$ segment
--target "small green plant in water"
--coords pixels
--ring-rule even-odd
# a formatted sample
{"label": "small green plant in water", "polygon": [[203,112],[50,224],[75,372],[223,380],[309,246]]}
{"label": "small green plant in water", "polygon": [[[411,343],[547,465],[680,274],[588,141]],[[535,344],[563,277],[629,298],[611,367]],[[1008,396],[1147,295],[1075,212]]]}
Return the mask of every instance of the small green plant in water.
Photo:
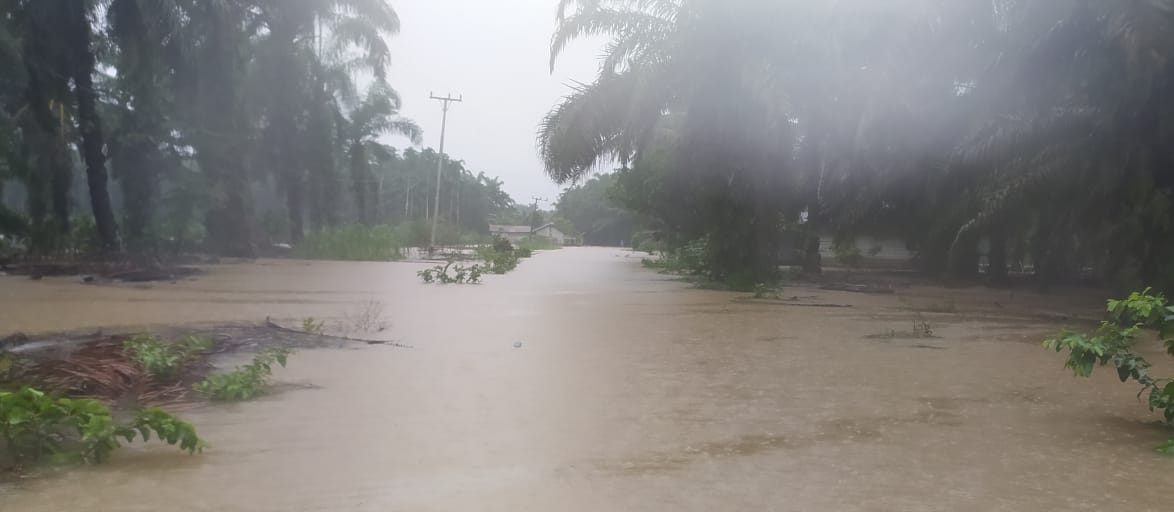
{"label": "small green plant in water", "polygon": [[116,423],[108,407],[94,400],[82,399],[56,398],[29,386],[15,391],[0,392],[0,452],[6,453],[18,463],[34,463],[51,456],[59,460],[76,460],[89,463],[103,462],[112,451],[121,446],[120,439],[131,442],[138,436],[148,442],[153,431],[156,437],[189,453],[201,451],[205,445],[191,425],[160,409],[148,408],[140,410],[130,424],[122,425]]}
{"label": "small green plant in water", "polygon": [[171,343],[149,335],[137,335],[124,342],[124,348],[131,358],[143,366],[153,378],[166,381],[175,380],[185,365],[191,362],[196,355],[209,351],[213,348],[213,343],[210,339],[194,336],[188,336],[177,342]]}
{"label": "small green plant in water", "polygon": [[[1148,373],[1152,364],[1133,351],[1139,333],[1146,329],[1154,329],[1170,355],[1174,355],[1174,309],[1163,295],[1155,294],[1148,288],[1121,300],[1110,300],[1107,304],[1107,317],[1093,333],[1079,333],[1065,330],[1043,342],[1045,347],[1060,352],[1068,351],[1065,367],[1079,377],[1089,377],[1097,366],[1113,364],[1122,383],[1132,380],[1143,386],[1137,396],[1146,396],[1146,403],[1151,411],[1161,411],[1167,425],[1174,425],[1174,382],[1167,378],[1156,378]],[[1167,454],[1174,454],[1174,438],[1157,447],[1157,451]]]}
{"label": "small green plant in water", "polygon": [[307,333],[320,335],[324,333],[324,329],[325,321],[319,321],[312,317],[307,317],[302,320],[302,331]]}
{"label": "small green plant in water", "polygon": [[238,367],[234,371],[209,376],[204,380],[193,386],[194,390],[215,401],[241,401],[253,399],[264,393],[274,365],[286,366],[288,357],[293,351],[287,348],[267,348],[255,355],[251,363]]}

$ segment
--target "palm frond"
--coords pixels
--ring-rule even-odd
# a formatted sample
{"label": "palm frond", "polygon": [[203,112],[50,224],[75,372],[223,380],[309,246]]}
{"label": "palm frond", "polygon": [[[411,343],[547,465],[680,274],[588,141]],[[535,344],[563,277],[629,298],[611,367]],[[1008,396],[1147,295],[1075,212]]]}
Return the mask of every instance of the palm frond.
{"label": "palm frond", "polygon": [[345,55],[349,47],[356,47],[362,49],[362,54],[360,62],[374,73],[378,79],[385,75],[386,66],[390,59],[390,48],[383,37],[384,31],[378,26],[365,19],[356,17],[349,17],[337,21],[331,28],[333,52],[337,55]]}
{"label": "palm frond", "polygon": [[397,13],[386,0],[332,0],[334,11],[345,14],[354,19],[361,19],[379,31],[388,35],[397,34],[400,30],[400,20]]}
{"label": "palm frond", "polygon": [[621,74],[606,76],[589,85],[578,84],[570,94],[545,117],[539,129],[538,146],[548,175],[557,182],[566,183],[580,179],[594,170],[609,157],[625,160],[633,156],[638,140],[645,138],[655,125],[672,96],[662,83],[641,73],[630,72]]}
{"label": "palm frond", "polygon": [[641,45],[651,44],[670,30],[672,23],[667,18],[643,11],[602,8],[593,8],[578,12],[564,19],[559,23],[550,45],[550,67],[553,71],[558,57],[570,42],[583,37],[605,34],[632,40],[624,44],[626,54],[633,52]]}

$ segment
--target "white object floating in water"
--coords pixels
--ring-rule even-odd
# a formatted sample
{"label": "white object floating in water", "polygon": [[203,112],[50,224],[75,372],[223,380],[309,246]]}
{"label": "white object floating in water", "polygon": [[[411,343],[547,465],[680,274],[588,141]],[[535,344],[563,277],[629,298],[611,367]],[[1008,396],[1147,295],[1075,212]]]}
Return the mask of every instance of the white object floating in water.
{"label": "white object floating in water", "polygon": [[514,348],[521,348],[522,346],[522,342],[520,341],[518,341],[513,344]]}

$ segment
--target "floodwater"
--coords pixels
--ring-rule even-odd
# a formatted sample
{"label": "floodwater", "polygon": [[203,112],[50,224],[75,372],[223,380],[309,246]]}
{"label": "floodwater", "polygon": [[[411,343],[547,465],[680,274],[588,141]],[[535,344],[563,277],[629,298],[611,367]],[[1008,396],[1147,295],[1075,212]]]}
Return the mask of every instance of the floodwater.
{"label": "floodwater", "polygon": [[[426,286],[416,281],[419,264],[274,261],[220,266],[193,280],[142,287],[81,285],[70,279],[0,277],[0,332],[306,317],[328,318],[341,324],[380,317],[382,336],[413,347],[373,346],[355,349],[301,351],[276,376],[279,392],[256,402],[183,411],[212,446],[202,455],[186,456],[164,446],[128,447],[103,466],[54,471],[0,487],[0,511],[554,511],[674,510],[912,511],[1169,510],[1168,486],[1159,481],[1174,462],[1151,451],[1167,434],[1111,371],[1078,381],[1062,368],[1062,358],[1039,347],[1039,339],[1060,327],[1032,315],[1097,303],[1006,292],[914,288],[887,296],[788,288],[804,302],[852,307],[802,307],[742,301],[744,294],[700,290],[640,268],[638,256],[611,249],[572,248],[537,255],[506,276],[487,276],[482,286]],[[900,333],[919,320],[929,323],[936,338],[902,339]]]}

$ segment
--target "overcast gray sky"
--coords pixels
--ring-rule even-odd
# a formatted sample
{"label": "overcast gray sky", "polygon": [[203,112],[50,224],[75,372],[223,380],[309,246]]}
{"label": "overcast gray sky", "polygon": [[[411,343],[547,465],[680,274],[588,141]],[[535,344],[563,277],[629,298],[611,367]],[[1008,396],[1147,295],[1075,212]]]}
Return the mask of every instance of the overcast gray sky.
{"label": "overcast gray sky", "polygon": [[[390,41],[393,50],[389,81],[405,101],[402,114],[417,121],[424,130],[424,146],[438,147],[441,121],[441,103],[429,99],[429,93],[463,95],[464,103],[455,103],[450,111],[445,150],[453,158],[464,160],[467,168],[502,178],[507,192],[519,203],[530,203],[534,195],[551,201],[542,205],[546,208],[556,200],[560,189],[545,176],[535,146],[535,135],[540,118],[567,93],[570,80],[589,82],[595,77],[600,44],[596,41],[578,42],[562,55],[553,75],[549,71],[549,40],[555,25],[556,0],[389,0],[401,18],[402,32]],[[407,141],[396,138],[387,141],[402,148]]]}

